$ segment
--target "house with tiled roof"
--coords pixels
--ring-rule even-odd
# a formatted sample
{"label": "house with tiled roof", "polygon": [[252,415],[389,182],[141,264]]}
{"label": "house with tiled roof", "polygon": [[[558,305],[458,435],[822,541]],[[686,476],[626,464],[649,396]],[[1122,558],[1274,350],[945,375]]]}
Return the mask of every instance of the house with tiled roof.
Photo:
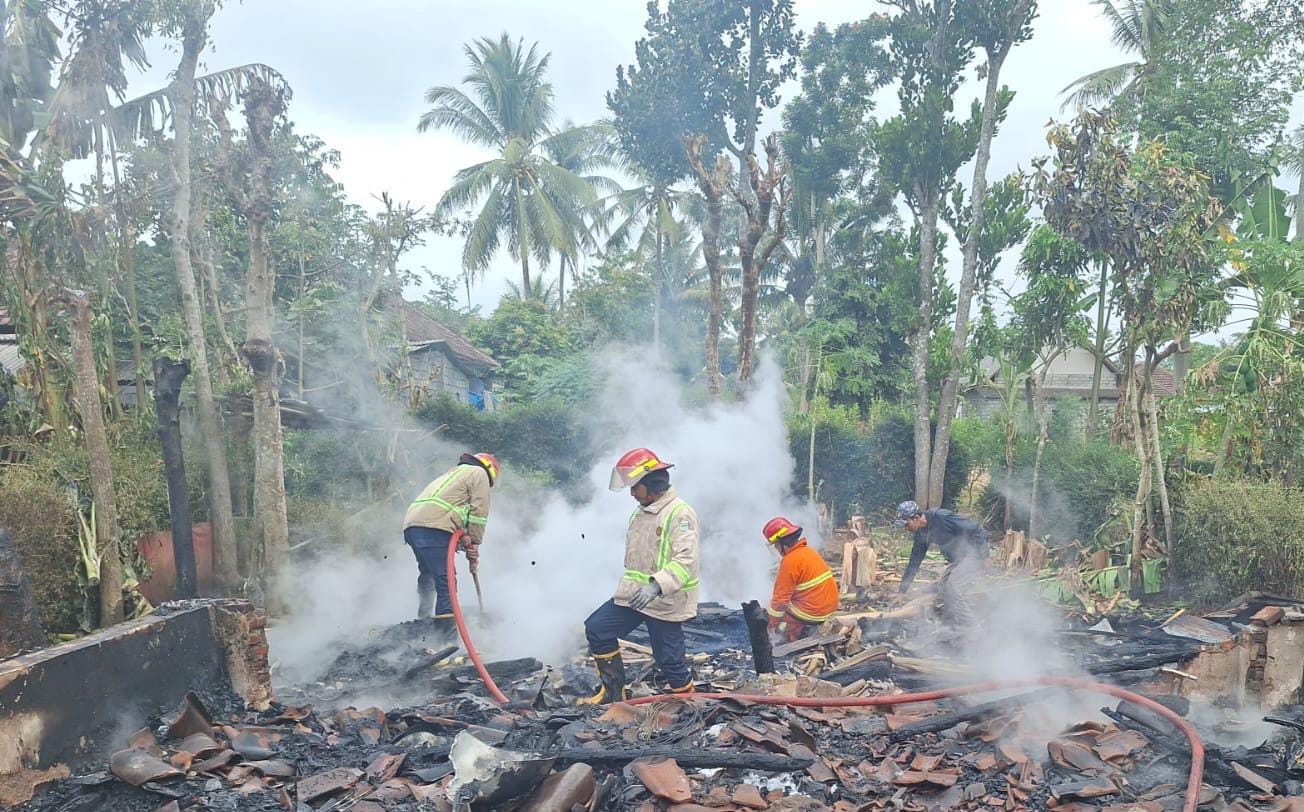
{"label": "house with tiled roof", "polygon": [[388,307],[393,317],[401,319],[408,352],[412,379],[411,384],[427,396],[445,395],[481,411],[495,411],[498,407],[498,399],[493,387],[493,374],[501,367],[497,361],[471,344],[465,337],[430,316],[414,304],[405,300],[393,300]]}
{"label": "house with tiled roof", "polygon": [[[1095,361],[1094,349],[1086,346],[1075,346],[1067,349],[1051,361],[1044,380],[1045,390],[1051,401],[1070,398],[1088,401],[1091,394]],[[990,415],[1001,411],[1002,386],[999,363],[994,359],[984,359],[981,365],[983,380],[967,393],[967,400],[973,413],[980,415]],[[1123,397],[1125,367],[1121,367],[1107,356],[1102,363],[1099,401],[1104,410],[1113,410]],[[1151,374],[1155,395],[1162,398],[1176,394],[1175,376],[1167,369],[1158,366]],[[1135,374],[1141,374],[1141,364],[1135,366]]]}

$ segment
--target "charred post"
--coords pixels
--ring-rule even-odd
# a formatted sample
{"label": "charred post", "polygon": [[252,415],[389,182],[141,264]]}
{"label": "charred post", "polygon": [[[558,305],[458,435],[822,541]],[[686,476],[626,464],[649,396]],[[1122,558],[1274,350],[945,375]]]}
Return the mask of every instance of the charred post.
{"label": "charred post", "polygon": [[192,598],[197,595],[197,572],[188,499],[179,419],[180,411],[179,399],[182,383],[191,370],[188,362],[176,362],[163,357],[156,357],[153,362],[157,431],[160,441],[168,491],[172,544],[176,570],[175,597],[179,599]]}
{"label": "charred post", "polygon": [[753,600],[743,604],[744,617],[746,621],[755,666],[756,674],[775,673],[772,649],[768,634],[768,616],[766,612],[760,605],[758,601]]}

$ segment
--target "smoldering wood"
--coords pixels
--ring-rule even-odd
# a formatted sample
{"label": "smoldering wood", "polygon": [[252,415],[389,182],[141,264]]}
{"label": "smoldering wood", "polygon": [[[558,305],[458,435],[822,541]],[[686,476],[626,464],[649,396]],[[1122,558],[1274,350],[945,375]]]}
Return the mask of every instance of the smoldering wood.
{"label": "smoldering wood", "polygon": [[153,360],[153,371],[155,382],[155,408],[165,476],[168,492],[172,547],[176,571],[175,598],[184,599],[197,597],[197,571],[187,490],[180,426],[180,392],[183,381],[190,374],[190,364],[184,361],[178,362],[159,356]]}
{"label": "smoldering wood", "polygon": [[[1093,675],[1101,675],[1149,669],[1190,659],[1199,653],[1200,644],[1188,645],[1156,651],[1153,644],[1148,646],[1140,645],[1134,648],[1125,649],[1121,646],[1111,651],[1109,660],[1086,665],[1086,670]],[[1135,652],[1137,656],[1129,656]]]}
{"label": "smoldering wood", "polygon": [[451,645],[424,659],[420,663],[406,670],[401,676],[400,681],[413,679],[419,676],[424,672],[442,662],[459,650],[459,646]]}
{"label": "smoldering wood", "polygon": [[[1102,708],[1102,713],[1111,719],[1122,728],[1136,731],[1147,737],[1152,747],[1181,761],[1189,760],[1191,753],[1189,742],[1181,735],[1171,735],[1139,722],[1111,708]],[[1240,778],[1227,759],[1224,753],[1217,747],[1205,741],[1205,775],[1207,783],[1238,786]],[[1173,727],[1164,720],[1170,731]]]}
{"label": "smoldering wood", "polygon": [[962,723],[977,721],[992,715],[1028,705],[1052,697],[1057,693],[1057,689],[1041,689],[1014,696],[982,703],[963,710],[931,717],[918,722],[907,724],[888,734],[889,740],[895,743],[923,734],[943,732]]}
{"label": "smoldering wood", "polygon": [[605,747],[601,749],[590,747],[565,749],[544,755],[555,758],[560,762],[606,763],[626,763],[643,758],[672,758],[682,767],[688,769],[723,768],[736,768],[772,772],[799,772],[814,763],[814,759],[809,757],[794,757],[758,752],[674,746],[654,746],[645,748],[623,747]]}
{"label": "smoldering wood", "polygon": [[772,673],[775,671],[772,647],[769,639],[768,628],[768,614],[758,601],[753,600],[747,602],[742,605],[744,616],[747,626],[756,674]]}

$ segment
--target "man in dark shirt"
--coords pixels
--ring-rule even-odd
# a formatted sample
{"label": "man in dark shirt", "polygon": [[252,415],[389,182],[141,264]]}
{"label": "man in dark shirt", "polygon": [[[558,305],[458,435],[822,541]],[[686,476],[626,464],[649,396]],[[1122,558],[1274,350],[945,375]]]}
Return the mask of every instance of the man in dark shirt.
{"label": "man in dark shirt", "polygon": [[988,540],[981,526],[972,520],[945,509],[921,510],[915,501],[900,503],[895,527],[909,529],[914,535],[914,542],[907,567],[902,577],[900,591],[903,595],[908,591],[930,546],[935,544],[948,562],[939,585],[939,591],[943,604],[943,617],[948,624],[955,627],[968,627],[976,621],[973,594],[978,583],[982,579],[989,550]]}

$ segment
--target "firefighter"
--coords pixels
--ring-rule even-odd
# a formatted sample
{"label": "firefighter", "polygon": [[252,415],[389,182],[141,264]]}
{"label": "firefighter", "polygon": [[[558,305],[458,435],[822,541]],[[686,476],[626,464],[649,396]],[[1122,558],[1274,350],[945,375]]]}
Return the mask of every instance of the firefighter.
{"label": "firefighter", "polygon": [[613,596],[587,618],[584,629],[602,686],[594,696],[580,701],[584,704],[603,704],[627,698],[624,667],[619,648],[619,639],[640,625],[646,625],[658,671],[672,693],[687,693],[693,689],[692,677],[686,662],[682,623],[697,615],[699,528],[696,512],[670,487],[670,465],[646,448],[637,448],[624,454],[614,466],[609,488],[615,493],[627,488],[638,504],[628,523],[623,575]]}
{"label": "firefighter", "polygon": [[913,532],[913,545],[907,566],[902,576],[900,591],[902,598],[907,593],[930,546],[935,545],[948,562],[937,589],[943,604],[943,620],[957,631],[972,627],[976,621],[974,596],[984,577],[990,542],[981,526],[973,520],[946,509],[922,510],[915,501],[907,501],[900,504],[894,526]]}
{"label": "firefighter", "polygon": [[404,540],[411,548],[418,563],[418,620],[433,616],[451,633],[453,622],[452,606],[449,594],[447,563],[448,546],[456,532],[465,531],[459,543],[473,569],[478,566],[479,546],[482,542],[489,514],[490,490],[499,478],[500,468],[494,456],[487,453],[464,453],[454,467],[427,485],[407,509],[404,521]]}
{"label": "firefighter", "polygon": [[839,591],[830,568],[815,549],[811,548],[802,536],[802,528],[786,518],[776,517],[767,522],[762,531],[765,538],[782,557],[768,612],[770,632],[776,643],[796,641],[809,635],[836,612],[839,604]]}

